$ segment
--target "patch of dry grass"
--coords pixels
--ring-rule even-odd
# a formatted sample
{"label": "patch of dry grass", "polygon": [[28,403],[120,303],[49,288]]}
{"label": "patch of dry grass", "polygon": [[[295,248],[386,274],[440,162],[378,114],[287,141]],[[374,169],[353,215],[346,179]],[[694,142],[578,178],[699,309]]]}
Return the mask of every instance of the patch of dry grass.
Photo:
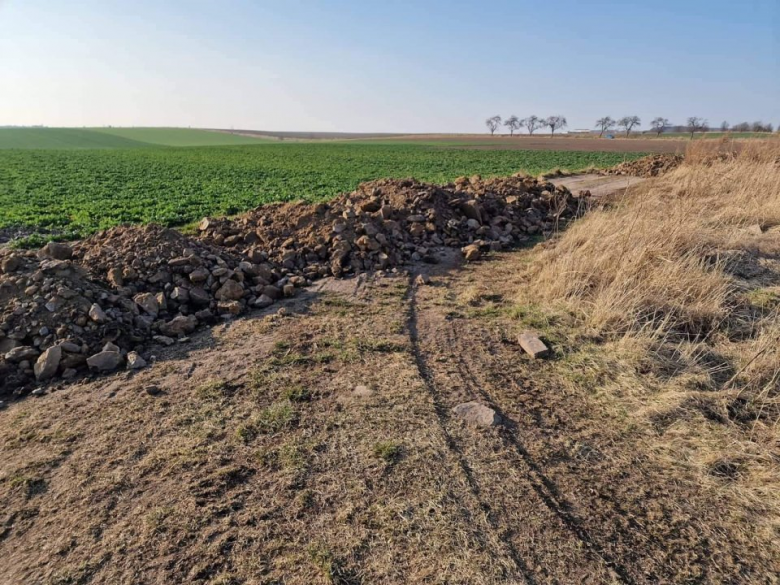
{"label": "patch of dry grass", "polygon": [[584,344],[563,359],[558,368],[574,384],[608,393],[616,418],[630,412],[625,424],[645,425],[659,433],[647,446],[671,466],[686,466],[724,499],[724,514],[732,514],[735,522],[751,522],[764,530],[769,541],[780,527],[780,502],[770,494],[780,492],[780,471],[775,454],[780,440],[780,309],[774,295],[780,280],[780,141],[746,144],[736,151],[723,142],[698,141],[690,148],[684,165],[668,175],[637,186],[617,200],[606,202],[541,251],[529,270],[529,290],[523,289],[516,301],[560,308],[577,316],[580,337],[599,340],[594,346]]}

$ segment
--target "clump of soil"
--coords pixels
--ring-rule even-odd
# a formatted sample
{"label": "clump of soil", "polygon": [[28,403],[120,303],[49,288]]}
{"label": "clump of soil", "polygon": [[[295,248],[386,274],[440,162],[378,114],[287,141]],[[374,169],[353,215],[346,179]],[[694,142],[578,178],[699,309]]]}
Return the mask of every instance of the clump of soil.
{"label": "clump of soil", "polygon": [[124,367],[141,369],[151,357],[152,344],[170,345],[194,332],[198,327],[221,318],[232,318],[251,307],[264,308],[323,276],[395,269],[411,261],[436,262],[435,248],[460,247],[467,261],[477,260],[484,251],[505,248],[526,240],[529,235],[550,233],[585,211],[587,196],[576,197],[564,188],[519,175],[503,179],[461,178],[442,187],[410,180],[383,180],[362,184],[355,192],[341,196],[326,204],[287,203],[264,206],[235,219],[203,219],[198,238],[157,226],[121,227],[102,232],[75,244],[50,243],[36,253],[0,249],[0,395],[23,392],[58,377],[72,378],[88,370],[102,372]]}
{"label": "clump of soil", "polygon": [[683,155],[675,154],[655,154],[635,160],[622,163],[610,169],[606,169],[603,173],[609,175],[627,175],[647,178],[661,176],[675,169],[681,165],[684,159]]}

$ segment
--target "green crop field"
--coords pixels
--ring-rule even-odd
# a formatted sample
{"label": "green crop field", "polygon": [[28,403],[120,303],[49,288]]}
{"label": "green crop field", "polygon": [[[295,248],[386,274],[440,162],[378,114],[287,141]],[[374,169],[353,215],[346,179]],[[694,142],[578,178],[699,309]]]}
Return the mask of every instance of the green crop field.
{"label": "green crop field", "polygon": [[247,145],[267,142],[267,138],[242,136],[219,132],[205,130],[178,128],[0,128],[0,149],[100,149],[141,148],[153,146],[174,146],[178,147],[232,145]]}
{"label": "green crop field", "polygon": [[298,199],[321,200],[355,188],[360,182],[385,177],[414,177],[424,181],[447,182],[461,175],[501,176],[520,171],[537,174],[558,168],[574,171],[593,166],[605,167],[643,155],[599,152],[484,150],[408,144],[290,143],[273,142],[251,146],[176,148],[155,147],[93,150],[0,150],[0,228],[24,228],[28,231],[52,232],[67,237],[81,236],[119,224],[155,222],[170,226],[186,224],[207,215],[235,214],[267,202]]}

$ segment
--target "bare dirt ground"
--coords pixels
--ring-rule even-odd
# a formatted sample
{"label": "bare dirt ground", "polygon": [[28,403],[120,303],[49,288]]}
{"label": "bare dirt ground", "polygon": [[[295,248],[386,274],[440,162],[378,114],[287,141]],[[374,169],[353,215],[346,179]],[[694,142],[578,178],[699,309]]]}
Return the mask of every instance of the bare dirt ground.
{"label": "bare dirt ground", "polygon": [[[764,558],[750,526],[736,527],[721,520],[721,501],[681,467],[658,460],[646,444],[654,435],[621,408],[619,397],[595,393],[590,385],[571,383],[578,371],[558,346],[552,360],[532,360],[517,346],[516,335],[536,319],[532,309],[515,305],[519,275],[533,250],[494,254],[481,263],[463,265],[457,252],[442,253],[429,285],[418,285],[406,274],[321,281],[298,297],[196,335],[189,342],[160,350],[154,367],[61,387],[44,396],[14,403],[0,413],[0,583],[209,583],[213,584],[330,583],[773,583],[778,558]],[[465,425],[450,409],[473,399],[497,410],[503,424],[486,430]]]}

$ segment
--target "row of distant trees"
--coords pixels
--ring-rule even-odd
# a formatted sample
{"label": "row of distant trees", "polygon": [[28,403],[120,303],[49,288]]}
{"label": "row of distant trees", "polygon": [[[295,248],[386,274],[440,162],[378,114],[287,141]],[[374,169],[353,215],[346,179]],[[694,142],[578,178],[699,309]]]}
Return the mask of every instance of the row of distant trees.
{"label": "row of distant trees", "polygon": [[[533,135],[535,131],[541,128],[549,128],[550,134],[554,136],[555,131],[567,127],[567,119],[563,116],[559,115],[542,118],[534,115],[521,119],[513,115],[504,120],[497,115],[487,119],[485,123],[492,136],[502,124],[507,128],[512,137],[516,131],[525,128],[529,135]],[[657,117],[650,122],[650,127],[658,136],[667,131],[689,131],[692,139],[696,132],[704,132],[712,130],[705,119],[695,116],[687,118],[687,124],[683,126],[672,126],[667,118]],[[620,118],[616,120],[608,116],[598,119],[595,124],[595,128],[601,131],[598,136],[602,137],[605,133],[616,128],[620,129],[628,137],[633,130],[638,129],[641,125],[641,120],[639,116],[633,115]],[[751,123],[743,122],[732,126],[725,120],[720,126],[720,130],[726,132],[730,130],[736,132],[766,132],[770,133],[774,131],[772,124],[765,124],[759,121]]]}
{"label": "row of distant trees", "polygon": [[[641,119],[637,116],[628,116],[615,120],[608,116],[596,120],[595,127],[600,130],[600,138],[606,132],[616,127],[625,133],[628,138],[632,130],[641,126]],[[700,117],[692,116],[687,119],[687,123],[684,128],[693,136],[696,132],[702,132],[708,130],[708,124],[706,120]],[[670,129],[671,125],[668,119],[663,117],[656,117],[650,122],[650,126],[655,133],[659,136],[664,132]]]}
{"label": "row of distant trees", "polygon": [[[752,123],[744,122],[731,126],[727,121],[723,121],[720,127],[720,130],[725,132],[730,130],[736,132],[763,132],[770,133],[774,131],[774,126],[770,123],[764,123],[761,121],[757,121]],[[778,129],[780,132],[780,127]]]}
{"label": "row of distant trees", "polygon": [[509,130],[510,136],[524,127],[532,136],[536,130],[546,127],[550,130],[551,136],[558,130],[567,127],[567,121],[565,117],[560,115],[551,116],[543,118],[534,115],[521,119],[514,115],[510,116],[506,120],[502,120],[501,116],[496,115],[487,119],[485,122],[492,136],[502,124]]}

